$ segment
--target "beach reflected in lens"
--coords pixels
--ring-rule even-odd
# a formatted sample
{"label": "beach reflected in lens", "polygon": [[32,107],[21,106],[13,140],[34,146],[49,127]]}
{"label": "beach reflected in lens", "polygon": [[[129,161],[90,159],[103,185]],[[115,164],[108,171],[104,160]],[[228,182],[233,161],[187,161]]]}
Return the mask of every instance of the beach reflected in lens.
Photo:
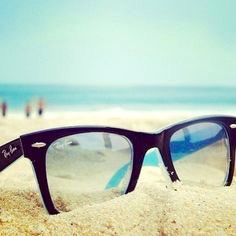
{"label": "beach reflected in lens", "polygon": [[229,149],[229,142],[227,134],[222,126],[218,124],[214,123],[199,123],[184,128],[179,130],[172,135],[170,142],[170,148],[171,156],[173,161],[174,167],[180,180],[184,182],[197,184],[203,185],[220,186],[224,184],[226,176],[228,171],[230,150]]}
{"label": "beach reflected in lens", "polygon": [[128,139],[122,136],[108,133],[97,132],[95,133],[83,133],[64,137],[53,142],[48,149],[46,159],[47,176],[49,187],[54,203],[59,210],[67,211],[74,203],[85,204],[89,204],[89,202],[98,202],[110,199],[123,194],[127,189],[131,174],[132,168],[132,148]]}

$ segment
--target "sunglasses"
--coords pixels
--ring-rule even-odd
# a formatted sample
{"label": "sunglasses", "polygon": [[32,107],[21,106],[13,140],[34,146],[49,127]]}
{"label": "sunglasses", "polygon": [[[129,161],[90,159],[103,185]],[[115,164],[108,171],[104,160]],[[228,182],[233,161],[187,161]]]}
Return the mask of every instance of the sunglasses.
{"label": "sunglasses", "polygon": [[[220,116],[212,116],[189,120],[175,124],[152,133],[138,132],[125,129],[107,127],[85,126],[58,128],[40,131],[23,135],[18,138],[0,147],[0,172],[23,155],[31,160],[44,205],[49,214],[55,214],[73,209],[73,204],[81,198],[86,199],[97,198],[106,200],[128,193],[134,190],[138,180],[145,156],[150,160],[145,165],[163,166],[167,172],[171,181],[179,181],[190,184],[203,184],[207,186],[230,186],[234,173],[236,138],[236,117]],[[158,148],[160,155],[158,161],[149,149]]]}

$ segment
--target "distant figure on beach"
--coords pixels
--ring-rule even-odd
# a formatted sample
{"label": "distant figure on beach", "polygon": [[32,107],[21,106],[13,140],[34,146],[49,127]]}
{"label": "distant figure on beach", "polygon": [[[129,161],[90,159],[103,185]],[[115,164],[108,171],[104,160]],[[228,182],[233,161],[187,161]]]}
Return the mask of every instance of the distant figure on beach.
{"label": "distant figure on beach", "polygon": [[41,116],[42,116],[44,111],[45,105],[43,98],[40,98],[38,102],[38,115]]}
{"label": "distant figure on beach", "polygon": [[25,108],[25,114],[27,118],[29,118],[31,114],[31,110],[32,111],[30,102],[27,102]]}
{"label": "distant figure on beach", "polygon": [[107,133],[102,133],[104,142],[105,148],[110,149],[112,149],[112,144],[110,135]]}
{"label": "distant figure on beach", "polygon": [[5,117],[7,112],[7,105],[6,101],[3,101],[1,104],[1,106],[2,116]]}

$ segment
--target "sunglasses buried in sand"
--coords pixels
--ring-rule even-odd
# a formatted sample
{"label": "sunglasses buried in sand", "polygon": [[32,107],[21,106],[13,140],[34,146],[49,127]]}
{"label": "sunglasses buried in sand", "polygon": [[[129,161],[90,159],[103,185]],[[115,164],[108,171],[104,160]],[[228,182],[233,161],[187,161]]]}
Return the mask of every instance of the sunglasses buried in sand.
{"label": "sunglasses buried in sand", "polygon": [[63,203],[71,199],[99,197],[107,199],[130,192],[135,189],[144,160],[145,155],[151,148],[158,148],[161,158],[155,161],[156,156],[149,156],[149,164],[159,166],[163,164],[172,182],[180,180],[184,183],[204,184],[211,186],[230,185],[233,179],[235,158],[236,138],[236,117],[214,116],[190,120],[170,126],[154,133],[138,132],[125,129],[106,127],[88,126],[59,128],[46,130],[23,135],[16,139],[0,147],[0,172],[23,155],[32,162],[44,205],[49,214],[56,214],[62,211],[69,211]]}

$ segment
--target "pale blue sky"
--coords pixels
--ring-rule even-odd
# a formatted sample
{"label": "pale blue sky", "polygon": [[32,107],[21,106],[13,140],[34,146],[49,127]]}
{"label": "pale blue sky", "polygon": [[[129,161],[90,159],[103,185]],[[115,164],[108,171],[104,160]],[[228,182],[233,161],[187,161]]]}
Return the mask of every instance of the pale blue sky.
{"label": "pale blue sky", "polygon": [[232,0],[218,1],[190,1],[150,0],[136,1],[132,0],[116,1],[106,0],[92,1],[86,0],[82,1],[76,0],[43,0],[39,1],[21,0],[0,0],[0,83],[61,83],[99,85],[110,85],[123,84],[127,85],[150,84],[207,84],[211,85],[232,84],[236,85],[236,1]]}

